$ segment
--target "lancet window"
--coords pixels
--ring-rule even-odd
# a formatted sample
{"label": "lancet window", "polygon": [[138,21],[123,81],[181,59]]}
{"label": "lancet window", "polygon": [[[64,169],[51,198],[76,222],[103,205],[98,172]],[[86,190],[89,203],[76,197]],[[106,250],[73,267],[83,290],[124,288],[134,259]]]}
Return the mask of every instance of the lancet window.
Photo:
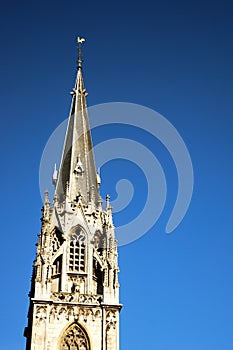
{"label": "lancet window", "polygon": [[75,233],[71,235],[69,245],[69,271],[74,272],[84,272],[85,270],[85,265],[86,245],[86,238],[85,233],[81,227],[78,227],[75,232]]}

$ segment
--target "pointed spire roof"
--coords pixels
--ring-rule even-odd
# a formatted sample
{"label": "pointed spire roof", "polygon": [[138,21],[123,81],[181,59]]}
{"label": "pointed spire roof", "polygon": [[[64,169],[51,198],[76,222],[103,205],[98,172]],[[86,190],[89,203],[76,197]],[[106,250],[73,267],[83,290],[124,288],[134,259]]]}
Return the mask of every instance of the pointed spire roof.
{"label": "pointed spire roof", "polygon": [[[91,200],[97,203],[99,199],[99,195],[94,157],[88,115],[86,100],[87,93],[84,84],[82,73],[82,53],[81,46],[84,40],[84,39],[78,37],[78,64],[76,81],[75,86],[71,93],[72,95],[72,100],[68,124],[63,151],[61,163],[58,176],[55,193],[61,198],[64,194],[68,195],[71,200],[74,200],[78,195],[82,195],[84,202],[89,203]],[[68,193],[66,193],[67,185],[68,181]]]}

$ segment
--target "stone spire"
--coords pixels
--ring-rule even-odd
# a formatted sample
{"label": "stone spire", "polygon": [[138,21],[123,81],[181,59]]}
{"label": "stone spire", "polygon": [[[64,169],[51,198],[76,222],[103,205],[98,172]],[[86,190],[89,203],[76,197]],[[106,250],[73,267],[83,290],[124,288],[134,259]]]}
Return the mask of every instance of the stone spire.
{"label": "stone spire", "polygon": [[96,175],[86,104],[86,95],[82,74],[81,44],[84,39],[78,38],[79,45],[78,68],[76,83],[72,93],[72,104],[59,173],[55,165],[53,175],[53,182],[56,186],[53,203],[49,202],[48,192],[46,190],[43,210],[41,231],[39,234],[31,284],[28,323],[24,333],[27,339],[26,350],[119,350],[119,313],[122,305],[119,304],[118,261],[117,243],[115,238],[110,197],[106,196],[106,209],[102,209],[102,201],[99,194],[100,174]]}
{"label": "stone spire", "polygon": [[84,39],[78,38],[78,59],[77,76],[75,86],[71,93],[72,99],[68,125],[59,172],[55,192],[61,200],[65,192],[67,181],[69,184],[69,199],[74,200],[78,195],[82,195],[84,202],[88,203],[90,196],[90,192],[92,192],[92,198],[97,205],[99,196],[96,171],[92,146],[92,142],[90,130],[86,100],[87,93],[84,84],[82,72],[82,51],[81,46]]}

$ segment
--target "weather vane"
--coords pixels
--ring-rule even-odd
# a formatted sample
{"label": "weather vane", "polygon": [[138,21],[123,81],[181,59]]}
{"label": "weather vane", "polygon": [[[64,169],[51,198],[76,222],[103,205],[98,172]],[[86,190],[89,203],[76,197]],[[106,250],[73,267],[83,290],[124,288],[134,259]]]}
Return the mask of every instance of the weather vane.
{"label": "weather vane", "polygon": [[85,38],[78,37],[77,39],[78,47],[78,68],[82,68],[82,51],[81,47],[84,42],[85,42]]}

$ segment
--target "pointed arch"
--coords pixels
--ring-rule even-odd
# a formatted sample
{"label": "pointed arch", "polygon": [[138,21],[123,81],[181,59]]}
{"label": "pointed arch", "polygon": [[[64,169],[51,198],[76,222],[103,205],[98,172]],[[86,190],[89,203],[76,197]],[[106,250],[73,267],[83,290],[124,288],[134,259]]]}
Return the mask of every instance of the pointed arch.
{"label": "pointed arch", "polygon": [[69,271],[72,272],[85,272],[86,268],[86,253],[87,237],[86,232],[82,226],[80,225],[79,225],[74,228],[71,231],[69,238]]}
{"label": "pointed arch", "polygon": [[63,332],[60,338],[60,340],[58,346],[58,350],[91,350],[90,339],[86,331],[80,324],[76,323],[73,323],[67,327],[66,328]]}

